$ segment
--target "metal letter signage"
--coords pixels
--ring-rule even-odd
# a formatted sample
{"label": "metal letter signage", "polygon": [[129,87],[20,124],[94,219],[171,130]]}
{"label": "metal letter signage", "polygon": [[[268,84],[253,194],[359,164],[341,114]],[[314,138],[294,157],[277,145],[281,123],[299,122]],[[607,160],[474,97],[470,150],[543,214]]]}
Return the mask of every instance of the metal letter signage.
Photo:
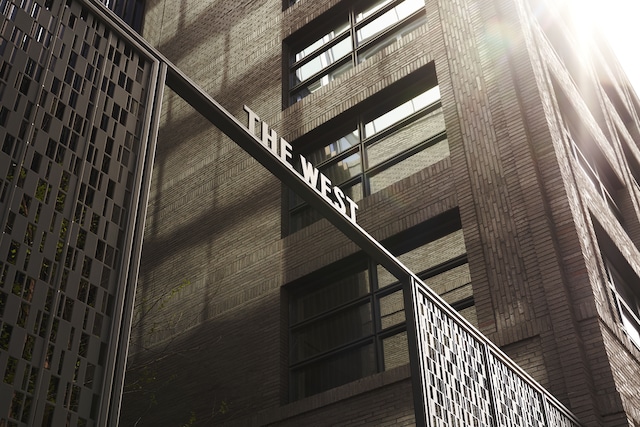
{"label": "metal letter signage", "polygon": [[357,204],[338,187],[332,185],[330,179],[323,174],[308,161],[303,155],[299,155],[301,171],[296,170],[293,163],[292,146],[283,138],[279,138],[275,130],[271,129],[267,123],[260,120],[259,116],[244,104],[243,108],[248,114],[248,119],[247,130],[252,136],[256,136],[256,123],[260,126],[261,132],[260,143],[276,158],[288,168],[294,172],[299,179],[319,194],[329,205],[355,224],[356,222],[356,211],[358,208]]}

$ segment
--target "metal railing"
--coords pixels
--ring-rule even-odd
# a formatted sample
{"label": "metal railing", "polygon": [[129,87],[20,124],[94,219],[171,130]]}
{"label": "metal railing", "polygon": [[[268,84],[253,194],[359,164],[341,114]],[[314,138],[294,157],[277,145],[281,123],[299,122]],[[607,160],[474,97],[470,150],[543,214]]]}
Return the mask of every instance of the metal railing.
{"label": "metal railing", "polygon": [[456,312],[423,283],[413,278],[404,297],[410,299],[409,311],[413,314],[416,349],[415,358],[412,362],[412,374],[415,390],[420,391],[414,398],[416,409],[416,424],[428,426],[580,426],[579,422],[566,408]]}

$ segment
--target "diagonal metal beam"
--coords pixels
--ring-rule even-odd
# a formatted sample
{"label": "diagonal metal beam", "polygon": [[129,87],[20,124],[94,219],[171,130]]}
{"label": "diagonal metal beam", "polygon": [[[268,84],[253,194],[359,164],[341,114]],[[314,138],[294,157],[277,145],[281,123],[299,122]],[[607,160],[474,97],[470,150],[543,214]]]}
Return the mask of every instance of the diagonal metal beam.
{"label": "diagonal metal beam", "polygon": [[393,274],[398,280],[406,281],[415,276],[378,242],[358,225],[350,221],[329,205],[319,192],[312,189],[294,172],[274,157],[255,135],[251,135],[246,127],[187,76],[141,36],[124,23],[117,24],[121,20],[96,0],[83,0],[107,23],[111,23],[113,28],[120,33],[127,36],[132,42],[162,64],[166,65],[166,84],[206,119],[219,129],[294,191],[369,255]]}
{"label": "diagonal metal beam", "polygon": [[256,136],[249,133],[248,129],[211,97],[201,89],[176,67],[167,62],[167,85],[204,117],[231,139],[319,212],[336,227],[377,262],[382,265],[388,270],[399,280],[408,281],[413,275],[409,269],[402,264],[375,239],[357,224],[351,221],[331,206],[322,196],[319,191],[312,188],[303,181],[298,174],[284,164],[269,151]]}

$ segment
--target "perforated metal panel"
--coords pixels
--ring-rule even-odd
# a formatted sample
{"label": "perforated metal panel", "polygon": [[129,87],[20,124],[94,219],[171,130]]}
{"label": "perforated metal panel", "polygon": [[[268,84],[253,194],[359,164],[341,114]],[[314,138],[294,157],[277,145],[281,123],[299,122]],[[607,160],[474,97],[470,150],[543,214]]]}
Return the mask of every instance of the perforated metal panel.
{"label": "perforated metal panel", "polygon": [[499,359],[490,353],[488,359],[488,365],[491,371],[491,383],[493,388],[497,425],[502,426],[546,426],[543,404],[542,395],[520,376]]}
{"label": "perforated metal panel", "polygon": [[133,236],[128,229],[135,218],[136,178],[143,166],[152,63],[103,24],[91,11],[75,0],[0,0],[2,18],[0,56],[0,223],[3,228],[0,249],[0,425],[94,425],[103,400],[102,388],[112,373],[105,369],[109,347],[113,342],[114,306],[120,303],[127,257]]}
{"label": "perforated metal panel", "polygon": [[574,427],[578,425],[575,421],[568,417],[566,415],[561,409],[547,400],[546,399],[544,403],[545,407],[545,412],[547,419],[547,425],[551,426],[564,427]]}
{"label": "perforated metal panel", "polygon": [[416,416],[418,425],[445,426],[579,426],[577,420],[549,394],[529,377],[454,311],[448,307],[423,283],[414,278],[411,282],[409,293],[411,300],[407,307],[412,307],[415,330],[415,347],[409,351],[414,352],[413,375],[417,375],[418,389],[421,395],[416,398]]}
{"label": "perforated metal panel", "polygon": [[463,425],[467,426],[484,425],[491,425],[492,416],[489,401],[488,379],[484,361],[484,345],[466,332],[460,325],[440,309],[423,293],[417,291],[415,295],[418,314],[417,319],[417,330],[420,337],[420,353],[424,356],[423,377],[425,381],[423,395],[428,397],[426,402],[430,425]]}

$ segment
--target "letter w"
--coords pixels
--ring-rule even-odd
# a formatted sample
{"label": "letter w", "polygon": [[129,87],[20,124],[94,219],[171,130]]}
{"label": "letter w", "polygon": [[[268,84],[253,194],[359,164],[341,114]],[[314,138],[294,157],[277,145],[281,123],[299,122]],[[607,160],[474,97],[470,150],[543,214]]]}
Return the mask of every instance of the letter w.
{"label": "letter w", "polygon": [[304,156],[300,155],[302,169],[303,175],[304,180],[313,188],[317,188],[317,183],[319,171],[312,164],[306,160]]}

